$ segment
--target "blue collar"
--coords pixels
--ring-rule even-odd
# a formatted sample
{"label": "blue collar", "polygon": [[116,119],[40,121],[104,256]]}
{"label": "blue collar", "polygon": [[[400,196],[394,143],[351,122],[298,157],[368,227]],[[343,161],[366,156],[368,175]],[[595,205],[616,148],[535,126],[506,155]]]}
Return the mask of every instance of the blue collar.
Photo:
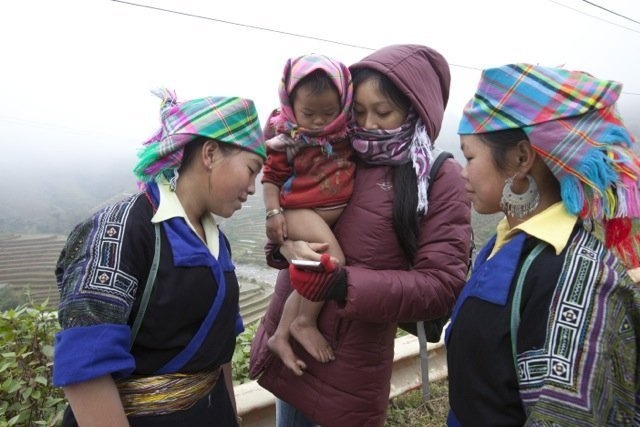
{"label": "blue collar", "polygon": [[503,307],[507,302],[512,281],[518,267],[524,243],[527,237],[526,233],[520,232],[507,243],[491,258],[487,259],[495,243],[496,238],[494,235],[481,250],[478,255],[471,275],[456,302],[451,317],[451,321],[445,335],[445,342],[447,341],[452,327],[459,311],[464,302],[467,298],[474,297]]}

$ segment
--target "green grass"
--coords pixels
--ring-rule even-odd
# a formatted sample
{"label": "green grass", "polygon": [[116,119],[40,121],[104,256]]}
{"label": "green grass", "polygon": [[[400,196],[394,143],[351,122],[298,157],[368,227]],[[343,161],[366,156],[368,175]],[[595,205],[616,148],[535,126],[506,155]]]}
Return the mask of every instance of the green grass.
{"label": "green grass", "polygon": [[416,390],[406,393],[391,400],[389,406],[385,427],[442,427],[446,425],[446,417],[449,410],[448,397],[448,384],[446,379],[440,381],[430,383],[430,398],[427,402],[423,401],[421,389]]}

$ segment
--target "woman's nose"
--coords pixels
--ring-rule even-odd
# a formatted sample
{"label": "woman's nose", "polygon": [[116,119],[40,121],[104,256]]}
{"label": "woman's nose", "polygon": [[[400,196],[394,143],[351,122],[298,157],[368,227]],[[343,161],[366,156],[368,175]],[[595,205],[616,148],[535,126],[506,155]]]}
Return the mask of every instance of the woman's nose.
{"label": "woman's nose", "polygon": [[376,124],[371,114],[362,114],[358,119],[358,125],[365,129],[374,129],[376,128]]}
{"label": "woman's nose", "polygon": [[377,129],[378,126],[377,123],[372,115],[367,115],[365,120],[365,124],[364,128],[367,129]]}

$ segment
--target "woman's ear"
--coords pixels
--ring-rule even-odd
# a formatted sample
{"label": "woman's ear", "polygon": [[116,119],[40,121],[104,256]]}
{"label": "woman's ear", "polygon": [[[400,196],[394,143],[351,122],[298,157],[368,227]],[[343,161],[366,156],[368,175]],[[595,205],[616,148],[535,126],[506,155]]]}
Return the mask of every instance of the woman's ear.
{"label": "woman's ear", "polygon": [[214,161],[216,155],[219,150],[218,143],[213,140],[208,140],[203,144],[201,152],[202,156],[202,161],[206,169],[212,169]]}
{"label": "woman's ear", "polygon": [[535,162],[537,155],[537,153],[531,144],[528,140],[522,140],[517,144],[515,152],[517,157],[517,168],[518,172],[525,176],[529,174]]}

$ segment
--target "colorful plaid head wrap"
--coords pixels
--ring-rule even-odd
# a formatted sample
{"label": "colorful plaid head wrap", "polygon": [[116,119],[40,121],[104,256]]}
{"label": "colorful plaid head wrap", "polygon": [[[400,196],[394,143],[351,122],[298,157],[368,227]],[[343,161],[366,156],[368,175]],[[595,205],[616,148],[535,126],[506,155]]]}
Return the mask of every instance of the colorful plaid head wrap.
{"label": "colorful plaid head wrap", "polygon": [[159,89],[152,92],[163,100],[160,108],[161,128],[146,142],[138,154],[139,160],[134,169],[134,173],[141,183],[153,181],[159,174],[171,171],[181,165],[184,145],[197,137],[202,136],[220,142],[235,145],[266,158],[266,148],[256,109],[252,100],[235,97],[209,97],[191,100],[179,103],[174,92],[167,89]]}
{"label": "colorful plaid head wrap", "polygon": [[[323,147],[328,155],[332,154],[331,141],[335,139],[345,137],[347,133],[347,123],[353,95],[353,88],[351,74],[348,67],[342,63],[326,56],[317,54],[310,54],[290,59],[286,62],[279,88],[280,108],[277,114],[272,117],[271,122],[278,133],[285,133],[299,143]],[[322,129],[316,130],[306,129],[298,125],[292,108],[290,96],[297,84],[305,77],[317,70],[323,70],[339,92],[341,111],[335,119]]]}
{"label": "colorful plaid head wrap", "polygon": [[600,229],[605,244],[613,249],[628,267],[640,267],[640,160],[631,149],[634,139],[622,122],[615,105],[622,88],[621,83],[598,79],[588,73],[526,64],[512,64],[483,71],[476,93],[465,107],[458,134],[474,134],[519,128],[525,132],[530,142],[560,183],[562,199],[568,211],[584,219],[594,220],[596,230]]}

